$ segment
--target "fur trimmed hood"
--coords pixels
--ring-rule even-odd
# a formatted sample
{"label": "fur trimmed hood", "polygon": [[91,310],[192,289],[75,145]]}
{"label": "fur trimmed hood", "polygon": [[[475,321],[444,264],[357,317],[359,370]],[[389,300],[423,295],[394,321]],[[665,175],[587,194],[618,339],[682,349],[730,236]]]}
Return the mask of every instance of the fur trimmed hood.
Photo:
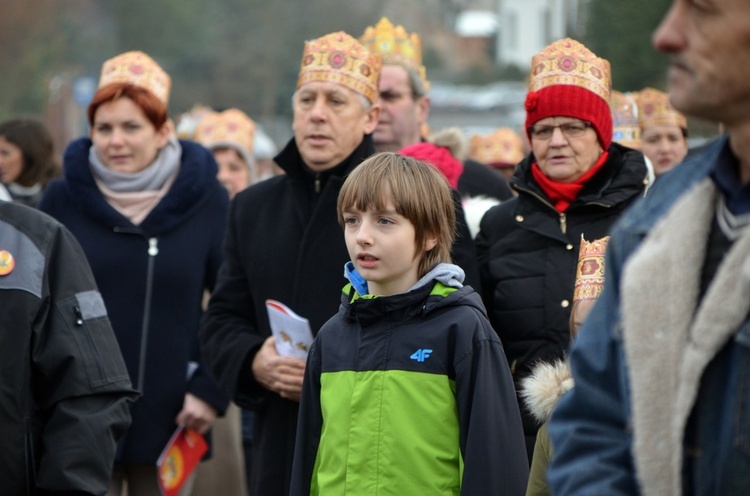
{"label": "fur trimmed hood", "polygon": [[574,383],[567,360],[558,360],[553,363],[541,362],[534,367],[530,375],[521,381],[520,395],[530,412],[539,423],[547,422],[563,395],[573,387]]}

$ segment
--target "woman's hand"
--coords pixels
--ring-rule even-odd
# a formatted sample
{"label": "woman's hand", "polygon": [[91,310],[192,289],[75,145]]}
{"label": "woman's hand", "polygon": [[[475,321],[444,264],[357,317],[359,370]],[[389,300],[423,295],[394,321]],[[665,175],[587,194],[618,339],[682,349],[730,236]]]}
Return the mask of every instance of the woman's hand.
{"label": "woman's hand", "polygon": [[176,419],[177,424],[192,428],[204,435],[213,425],[217,417],[217,411],[210,405],[191,393],[186,393],[182,409]]}

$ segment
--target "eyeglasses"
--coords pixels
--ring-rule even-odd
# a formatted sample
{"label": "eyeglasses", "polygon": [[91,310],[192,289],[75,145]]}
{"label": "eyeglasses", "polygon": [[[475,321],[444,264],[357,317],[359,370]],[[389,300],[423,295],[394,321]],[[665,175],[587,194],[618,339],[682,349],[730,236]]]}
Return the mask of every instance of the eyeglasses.
{"label": "eyeglasses", "polygon": [[572,122],[554,126],[540,125],[529,127],[529,133],[533,139],[545,141],[551,139],[555,129],[559,128],[565,137],[574,138],[580,137],[585,133],[587,129],[592,127],[592,123],[587,121],[583,121],[581,122]]}

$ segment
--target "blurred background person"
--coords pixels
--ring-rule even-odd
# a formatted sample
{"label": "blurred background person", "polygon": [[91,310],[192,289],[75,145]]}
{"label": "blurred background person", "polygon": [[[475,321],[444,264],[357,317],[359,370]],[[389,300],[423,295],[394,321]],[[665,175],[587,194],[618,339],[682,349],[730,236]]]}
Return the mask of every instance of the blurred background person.
{"label": "blurred background person", "polygon": [[37,206],[48,183],[61,174],[60,168],[55,159],[53,141],[46,127],[39,121],[28,118],[19,118],[0,123],[0,182],[5,186],[13,201],[33,207]]}
{"label": "blurred background person", "polygon": [[[133,384],[143,394],[132,407],[132,425],[119,444],[109,495],[158,495],[156,460],[179,424],[190,427],[205,435],[228,402],[208,375],[201,359],[197,335],[204,291],[213,287],[222,257],[222,245],[228,213],[228,195],[216,178],[217,166],[210,152],[196,143],[176,140],[168,123],[167,109],[171,80],[158,64],[143,52],[127,52],[104,62],[98,88],[88,108],[90,137],[71,142],[64,156],[64,178],[49,184],[39,208],[57,218],[73,232],[86,254],[105,303]],[[189,484],[181,494],[189,494]]]}
{"label": "blurred background person", "polygon": [[610,105],[612,113],[613,125],[613,134],[612,141],[636,150],[641,150],[641,136],[640,125],[638,115],[638,107],[633,93],[628,92],[624,93],[613,89],[611,93]]}
{"label": "blurred background person", "polygon": [[[517,133],[508,127],[501,127],[489,135],[473,135],[470,140],[469,157],[476,162],[485,164],[501,176],[508,185],[517,164],[524,158],[523,141]],[[480,221],[488,209],[502,202],[497,197],[482,195],[476,196],[465,196],[462,202],[468,226],[474,238],[478,234]],[[514,197],[516,192],[509,188]]]}
{"label": "blurred background person", "polygon": [[[526,98],[526,127],[533,151],[517,166],[510,183],[519,196],[490,209],[483,218],[476,241],[485,302],[493,326],[501,337],[517,387],[538,360],[552,362],[563,355],[570,341],[569,323],[580,240],[602,238],[627,207],[643,194],[647,170],[641,153],[612,142],[613,126],[610,104],[611,79],[609,62],[598,57],[577,41],[567,38],[553,43],[532,58],[529,91]],[[539,424],[524,406],[522,413],[530,462]]]}
{"label": "blurred background person", "polygon": [[687,120],[685,116],[673,108],[669,101],[669,95],[653,88],[645,88],[637,94],[639,124],[641,129],[642,151],[653,165],[654,172],[657,177],[672,169],[683,161],[688,152],[688,135]]}
{"label": "blurred background person", "polygon": [[468,226],[462,205],[462,198],[457,189],[459,179],[463,172],[464,166],[462,159],[466,157],[468,145],[464,136],[459,128],[448,128],[436,132],[428,137],[426,141],[418,142],[403,148],[398,153],[429,163],[438,169],[446,179],[451,188],[456,212],[456,236],[451,247],[451,257],[454,263],[464,269],[465,277],[463,283],[474,288],[481,288],[473,236]]}
{"label": "blurred background person", "polygon": [[254,139],[253,156],[255,160],[258,173],[258,182],[280,174],[285,172],[275,163],[274,158],[278,152],[277,146],[262,126],[256,123],[256,127],[254,135]]}
{"label": "blurred background person", "polygon": [[242,111],[233,108],[220,112],[215,112],[205,115],[196,127],[194,139],[212,152],[218,166],[218,178],[220,182],[228,191],[231,199],[239,192],[258,180],[257,169],[253,153],[256,128],[255,123]]}
{"label": "blurred background person", "polygon": [[[421,141],[427,136],[427,121],[430,109],[429,82],[426,77],[426,69],[422,62],[422,50],[420,37],[415,33],[408,34],[402,25],[395,26],[389,19],[383,17],[376,25],[367,27],[359,40],[370,52],[382,55],[383,59],[382,73],[378,84],[382,113],[373,137],[377,151],[397,151]],[[464,157],[463,162],[464,167],[458,182],[457,190],[464,196],[488,196],[502,201],[512,196],[507,184],[494,175],[485,165]]]}
{"label": "blurred background person", "polygon": [[[610,101],[613,123],[613,141],[629,148],[640,151],[642,150],[641,129],[639,119],[639,113],[636,94],[629,92],[624,93],[613,89]],[[644,161],[647,167],[648,174],[647,179],[647,188],[652,184],[655,179],[654,167],[649,158],[644,155]]]}
{"label": "blurred background person", "polygon": [[522,139],[517,132],[508,127],[502,127],[487,135],[472,135],[470,142],[469,157],[481,163],[485,164],[498,173],[508,182],[514,173],[516,165],[524,158],[524,147]]}

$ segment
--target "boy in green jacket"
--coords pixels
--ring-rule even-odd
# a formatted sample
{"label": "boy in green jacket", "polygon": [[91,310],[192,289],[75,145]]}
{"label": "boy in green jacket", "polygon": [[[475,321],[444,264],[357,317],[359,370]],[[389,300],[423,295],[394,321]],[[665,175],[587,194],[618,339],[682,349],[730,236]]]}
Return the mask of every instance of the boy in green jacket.
{"label": "boy in green jacket", "polygon": [[499,338],[490,325],[480,297],[471,287],[462,285],[463,269],[449,263],[455,228],[455,212],[450,189],[444,177],[432,166],[394,153],[380,153],[363,162],[347,178],[338,197],[338,211],[351,261],[346,264],[345,275],[351,282],[344,287],[340,311],[322,327],[309,353],[300,408],[291,495],[346,494],[367,495],[523,495],[529,473],[519,410],[509,369]]}

